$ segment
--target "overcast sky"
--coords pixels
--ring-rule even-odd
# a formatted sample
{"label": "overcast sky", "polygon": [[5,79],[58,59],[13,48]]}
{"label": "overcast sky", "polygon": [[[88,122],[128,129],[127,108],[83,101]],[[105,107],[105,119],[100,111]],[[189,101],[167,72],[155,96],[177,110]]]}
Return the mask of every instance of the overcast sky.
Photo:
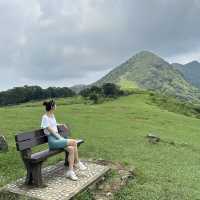
{"label": "overcast sky", "polygon": [[39,85],[43,87],[54,86],[69,86],[82,83],[87,84],[97,80],[104,75],[110,70],[138,52],[142,50],[149,50],[161,56],[170,62],[176,62],[185,63],[194,60],[200,61],[200,1],[198,0],[0,0],[0,73],[0,90],[4,90],[15,86],[32,85]]}

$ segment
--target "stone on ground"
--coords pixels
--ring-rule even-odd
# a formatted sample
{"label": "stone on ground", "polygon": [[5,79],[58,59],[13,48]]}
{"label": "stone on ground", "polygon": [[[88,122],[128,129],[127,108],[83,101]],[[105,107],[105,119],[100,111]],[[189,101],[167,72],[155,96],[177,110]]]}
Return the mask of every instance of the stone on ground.
{"label": "stone on ground", "polygon": [[8,145],[6,141],[4,136],[2,135],[0,135],[0,152],[4,152],[8,151]]}

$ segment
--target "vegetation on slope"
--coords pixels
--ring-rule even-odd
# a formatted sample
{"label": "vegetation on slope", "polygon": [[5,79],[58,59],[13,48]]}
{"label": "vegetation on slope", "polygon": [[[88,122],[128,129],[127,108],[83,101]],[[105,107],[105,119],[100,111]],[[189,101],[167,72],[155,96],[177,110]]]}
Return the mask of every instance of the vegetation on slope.
{"label": "vegetation on slope", "polygon": [[[137,177],[128,186],[115,195],[116,200],[138,200],[161,199],[170,200],[174,199],[179,200],[196,199],[200,199],[200,194],[199,190],[200,184],[199,180],[200,176],[200,166],[199,162],[200,158],[200,150],[199,146],[200,140],[200,133],[199,119],[178,114],[161,109],[158,106],[149,104],[151,96],[147,93],[141,93],[125,97],[121,97],[116,100],[95,105],[87,105],[82,103],[76,99],[77,104],[65,105],[65,99],[57,100],[58,104],[56,114],[58,122],[69,123],[72,128],[72,136],[85,139],[85,143],[80,149],[81,157],[90,158],[99,158],[116,161],[120,161],[131,167],[135,166]],[[9,152],[5,154],[0,154],[0,186],[1,186],[26,174],[19,154],[16,150],[14,138],[14,134],[19,132],[39,128],[41,117],[44,111],[40,103],[36,103],[36,105],[27,104],[23,104],[19,106],[5,107],[0,108],[1,133],[4,134],[9,144]],[[162,142],[155,145],[149,144],[145,137],[149,133],[155,133],[160,136],[163,140],[174,141],[174,145]],[[54,163],[63,159],[64,155],[59,155],[48,160],[48,164]],[[89,195],[87,199],[92,199]],[[41,148],[47,148],[42,146]]]}
{"label": "vegetation on slope", "polygon": [[199,88],[200,88],[200,63],[197,61],[193,61],[189,63],[188,63],[184,65],[183,65],[176,63],[172,64],[175,68],[176,69],[180,71],[184,76],[186,80],[195,86]]}
{"label": "vegetation on slope", "polygon": [[194,100],[198,101],[200,96],[199,90],[193,86],[188,82],[184,79],[183,75],[171,65],[156,55],[150,52],[142,51],[134,56],[124,63],[114,69],[100,80],[93,84],[98,86],[108,82],[118,84],[123,88],[125,84],[132,85],[133,88],[137,88],[157,91],[163,94],[172,95],[177,97],[181,99],[190,100]]}
{"label": "vegetation on slope", "polygon": [[177,100],[177,99],[172,96],[168,96],[152,92],[150,92],[149,102],[150,104],[159,106],[162,109],[167,110],[171,112],[177,113],[192,117],[200,118],[200,104],[194,104],[190,102],[182,101]]}

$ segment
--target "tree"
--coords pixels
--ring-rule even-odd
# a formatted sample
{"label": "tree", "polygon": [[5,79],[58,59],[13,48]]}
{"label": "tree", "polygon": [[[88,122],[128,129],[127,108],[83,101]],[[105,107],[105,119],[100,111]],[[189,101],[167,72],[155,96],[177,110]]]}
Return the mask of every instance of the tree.
{"label": "tree", "polygon": [[94,93],[92,93],[89,95],[89,99],[93,101],[94,104],[97,104],[98,102],[99,97],[98,94]]}
{"label": "tree", "polygon": [[90,88],[87,88],[82,90],[78,93],[82,96],[85,97],[89,97],[89,96],[91,92]]}
{"label": "tree", "polygon": [[113,83],[105,83],[102,87],[104,96],[107,97],[115,97],[119,96],[120,92],[120,90],[118,86]]}
{"label": "tree", "polygon": [[90,88],[90,92],[102,95],[103,92],[101,87],[93,86]]}
{"label": "tree", "polygon": [[22,87],[15,87],[6,91],[0,92],[0,105],[12,105],[27,102],[31,100],[41,100],[47,98],[64,97],[68,97],[73,96],[76,94],[70,88],[64,87],[63,88],[57,87],[50,87],[46,89],[43,89],[39,86],[29,86],[25,85]]}

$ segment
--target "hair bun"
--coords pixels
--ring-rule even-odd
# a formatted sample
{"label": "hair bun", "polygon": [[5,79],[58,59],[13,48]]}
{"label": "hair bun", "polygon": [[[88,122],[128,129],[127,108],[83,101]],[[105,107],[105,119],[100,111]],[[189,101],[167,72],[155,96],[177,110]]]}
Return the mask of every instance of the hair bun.
{"label": "hair bun", "polygon": [[47,102],[45,100],[43,103],[43,106],[46,106],[47,104]]}

